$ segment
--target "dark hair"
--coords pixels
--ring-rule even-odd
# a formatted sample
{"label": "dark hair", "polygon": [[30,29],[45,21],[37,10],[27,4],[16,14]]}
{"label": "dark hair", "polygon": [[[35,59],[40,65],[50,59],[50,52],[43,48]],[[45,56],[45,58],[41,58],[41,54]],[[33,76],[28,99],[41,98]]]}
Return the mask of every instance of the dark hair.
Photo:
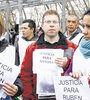
{"label": "dark hair", "polygon": [[30,29],[34,28],[34,34],[36,30],[36,25],[34,21],[30,19],[27,19],[22,22],[24,23],[29,23],[28,27],[32,28]]}
{"label": "dark hair", "polygon": [[79,17],[75,14],[70,14],[67,16],[75,16],[77,18],[77,22],[79,22]]}
{"label": "dark hair", "polygon": [[45,12],[42,18],[42,24],[44,21],[45,16],[50,15],[55,15],[59,18],[58,19],[60,23],[60,17],[57,11],[53,10],[49,10]]}
{"label": "dark hair", "polygon": [[86,15],[90,15],[90,7],[88,10],[84,12],[83,17]]}

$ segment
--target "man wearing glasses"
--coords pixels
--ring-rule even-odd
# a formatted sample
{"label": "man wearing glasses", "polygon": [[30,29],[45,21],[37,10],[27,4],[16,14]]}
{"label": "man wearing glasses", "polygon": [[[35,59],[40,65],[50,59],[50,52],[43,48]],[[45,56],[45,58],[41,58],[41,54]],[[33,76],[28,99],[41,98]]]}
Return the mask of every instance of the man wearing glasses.
{"label": "man wearing glasses", "polygon": [[[66,37],[59,31],[60,29],[60,19],[59,15],[56,11],[52,10],[48,10],[50,11],[46,11],[43,16],[42,21],[42,26],[43,32],[40,36],[39,39],[30,45],[28,47],[26,51],[26,52],[21,68],[21,78],[24,88],[23,96],[23,100],[39,100],[38,96],[36,92],[36,77],[33,73],[33,58],[32,60],[33,56],[33,52],[37,49],[62,49],[64,52],[63,57],[59,57],[55,59],[55,63],[58,64],[56,65],[63,68],[64,72],[67,70],[72,56],[73,54],[73,53],[77,47],[77,46],[68,40],[66,40]],[[47,98],[43,100],[56,100],[54,96],[53,98],[49,99]]]}

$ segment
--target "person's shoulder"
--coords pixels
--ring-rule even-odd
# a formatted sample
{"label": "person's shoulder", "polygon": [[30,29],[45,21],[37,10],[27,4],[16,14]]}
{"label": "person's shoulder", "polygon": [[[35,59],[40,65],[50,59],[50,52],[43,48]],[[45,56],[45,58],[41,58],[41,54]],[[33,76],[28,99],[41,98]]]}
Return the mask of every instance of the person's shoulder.
{"label": "person's shoulder", "polygon": [[37,41],[38,40],[34,41],[27,47],[27,49],[31,49],[36,48],[37,44],[36,46]]}
{"label": "person's shoulder", "polygon": [[67,40],[68,46],[69,47],[75,48],[75,49],[79,46],[77,45],[71,41],[69,40]]}
{"label": "person's shoulder", "polygon": [[36,34],[33,39],[32,37],[32,41],[36,41],[38,38],[38,36]]}

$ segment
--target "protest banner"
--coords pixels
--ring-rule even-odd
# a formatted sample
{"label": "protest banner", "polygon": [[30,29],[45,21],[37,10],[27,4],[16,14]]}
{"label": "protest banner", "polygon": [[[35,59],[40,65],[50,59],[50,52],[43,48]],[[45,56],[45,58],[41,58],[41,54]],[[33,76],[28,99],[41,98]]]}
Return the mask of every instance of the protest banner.
{"label": "protest banner", "polygon": [[90,100],[90,89],[88,84],[88,80],[87,77],[82,77],[78,80],[69,76],[58,76],[54,78],[54,83],[56,98],[56,100]]}

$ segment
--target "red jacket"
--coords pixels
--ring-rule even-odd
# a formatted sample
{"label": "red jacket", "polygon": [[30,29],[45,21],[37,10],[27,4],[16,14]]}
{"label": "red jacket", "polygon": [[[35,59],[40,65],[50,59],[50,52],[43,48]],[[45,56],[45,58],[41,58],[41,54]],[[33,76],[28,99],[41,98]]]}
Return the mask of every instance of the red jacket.
{"label": "red jacket", "polygon": [[24,87],[24,91],[22,95],[23,95],[23,100],[39,100],[37,99],[36,88],[36,75],[32,73],[34,72],[32,70],[33,62],[32,64],[33,60],[33,51],[36,49],[43,49],[52,48],[56,49],[59,48],[64,50],[64,57],[65,55],[68,59],[67,65],[66,66],[64,70],[64,71],[68,68],[70,61],[70,60],[72,57],[73,53],[77,47],[78,46],[74,44],[68,40],[66,40],[65,36],[61,33],[59,33],[60,37],[59,41],[53,44],[51,44],[48,42],[44,41],[44,34],[41,35],[37,41],[28,46],[28,49],[27,47],[25,55],[21,68],[21,79]]}

